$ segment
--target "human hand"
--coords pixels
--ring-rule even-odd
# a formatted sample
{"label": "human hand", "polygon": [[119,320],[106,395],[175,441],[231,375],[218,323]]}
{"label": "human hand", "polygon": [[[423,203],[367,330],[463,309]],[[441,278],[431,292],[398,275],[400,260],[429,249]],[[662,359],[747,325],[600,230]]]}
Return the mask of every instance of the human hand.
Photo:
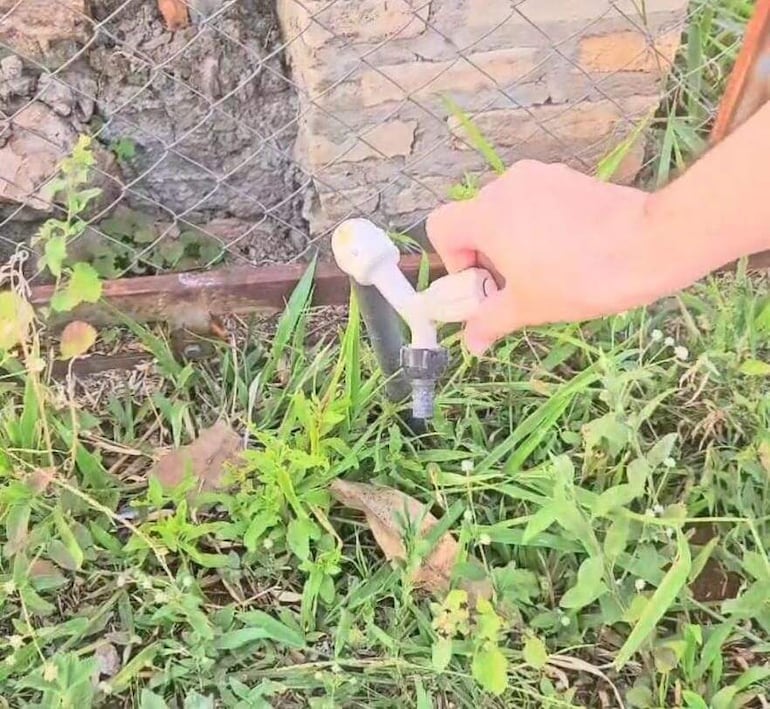
{"label": "human hand", "polygon": [[504,281],[500,290],[489,298],[465,327],[465,342],[471,352],[479,355],[497,340],[518,328],[557,322],[577,321],[608,315],[647,304],[687,284],[697,275],[665,258],[665,233],[650,222],[646,209],[648,194],[634,188],[606,183],[558,164],[523,161],[514,164],[505,174],[483,188],[474,199],[441,206],[427,218],[427,235],[450,273],[478,265],[491,266]]}

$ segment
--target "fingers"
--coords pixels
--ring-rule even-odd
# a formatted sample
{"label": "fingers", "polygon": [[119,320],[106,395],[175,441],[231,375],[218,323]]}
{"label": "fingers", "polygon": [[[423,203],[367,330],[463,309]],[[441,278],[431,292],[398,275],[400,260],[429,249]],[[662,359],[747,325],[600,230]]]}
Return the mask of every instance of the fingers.
{"label": "fingers", "polygon": [[516,317],[509,290],[505,288],[490,295],[471,320],[467,320],[464,331],[464,342],[471,353],[477,356],[481,355],[497,341],[519,327],[520,323]]}
{"label": "fingers", "polygon": [[426,223],[426,230],[428,238],[436,251],[441,258],[448,272],[452,273],[466,269],[477,265],[477,231],[480,225],[472,223],[474,210],[471,202],[458,202],[443,205],[430,214]]}

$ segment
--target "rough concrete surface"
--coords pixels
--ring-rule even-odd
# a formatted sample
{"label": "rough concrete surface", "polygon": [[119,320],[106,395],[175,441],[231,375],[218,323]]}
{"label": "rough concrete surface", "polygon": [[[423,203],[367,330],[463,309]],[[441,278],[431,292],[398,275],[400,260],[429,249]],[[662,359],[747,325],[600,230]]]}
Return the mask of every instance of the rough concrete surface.
{"label": "rough concrete surface", "polygon": [[[98,107],[106,122],[102,135],[109,141],[129,139],[137,151],[125,170],[127,179],[136,181],[131,189],[197,223],[215,215],[259,220],[267,212],[276,238],[268,248],[303,246],[304,223],[301,213],[305,193],[300,172],[293,163],[292,153],[296,134],[297,98],[283,66],[280,35],[272,0],[239,0],[203,25],[200,15],[192,14],[198,23],[174,34],[165,30],[153,5],[134,0],[104,25],[105,40],[88,55],[98,82]],[[106,17],[117,1],[97,2],[94,11],[97,19]],[[209,13],[217,10],[218,3],[210,1],[195,6]],[[137,206],[146,202],[132,198]]]}

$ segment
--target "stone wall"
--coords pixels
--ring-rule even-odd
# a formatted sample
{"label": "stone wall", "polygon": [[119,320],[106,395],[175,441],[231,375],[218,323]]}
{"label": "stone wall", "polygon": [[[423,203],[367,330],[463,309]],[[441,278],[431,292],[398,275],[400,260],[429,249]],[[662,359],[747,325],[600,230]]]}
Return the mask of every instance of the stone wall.
{"label": "stone wall", "polygon": [[[300,86],[301,121],[296,153],[304,168],[314,176],[318,197],[310,222],[313,233],[352,213],[372,214],[398,228],[411,224],[446,196],[447,188],[467,174],[489,175],[480,155],[469,148],[468,137],[445,103],[445,96],[472,116],[475,123],[499,150],[506,164],[524,157],[563,161],[587,171],[632,131],[638,120],[659,104],[662,87],[683,31],[687,0],[646,0],[644,18],[632,0],[361,0],[330,3],[325,0],[277,0],[295,83]],[[641,166],[643,147],[640,143],[630,152],[615,179],[629,182]]]}
{"label": "stone wall", "polygon": [[[225,244],[229,251],[256,262],[291,259],[342,217],[366,214],[394,227],[406,228],[447,197],[448,188],[468,175],[487,179],[490,172],[445,101],[448,97],[467,112],[508,163],[523,157],[564,161],[588,171],[660,101],[661,87],[683,31],[687,0],[646,0],[643,18],[632,0],[189,0],[191,24],[175,32],[165,26],[156,0],[0,0],[0,191],[0,250],[32,234],[56,209],[42,188],[82,132],[97,136],[105,219],[114,216],[114,207],[143,212],[117,215],[129,224],[153,219],[155,232],[173,239],[192,224]],[[633,148],[616,179],[632,180],[642,161],[642,143]],[[98,242],[98,223],[82,244],[86,252]],[[119,144],[130,145],[130,155],[114,151]]]}
{"label": "stone wall", "polygon": [[[129,145],[131,154],[107,166],[117,188],[107,194],[121,207],[148,214],[160,224],[180,221],[169,238],[193,223],[226,243],[232,251],[256,262],[285,260],[301,252],[307,244],[307,226],[302,214],[308,183],[292,156],[296,137],[297,96],[286,70],[274,0],[197,0],[190,4],[191,23],[180,31],[171,31],[165,24],[155,0],[0,0],[0,108],[7,117],[0,142],[0,222],[9,215],[27,221],[27,238],[54,209],[40,188],[55,172],[58,162],[69,152],[79,133],[95,134],[106,160],[112,145]],[[7,221],[0,229],[0,243],[16,239],[25,231]]]}

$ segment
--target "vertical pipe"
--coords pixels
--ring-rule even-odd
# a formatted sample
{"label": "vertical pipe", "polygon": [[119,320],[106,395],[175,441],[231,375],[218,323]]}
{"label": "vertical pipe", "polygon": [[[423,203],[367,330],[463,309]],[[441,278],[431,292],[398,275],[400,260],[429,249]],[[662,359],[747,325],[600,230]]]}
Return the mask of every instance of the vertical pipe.
{"label": "vertical pipe", "polygon": [[[412,394],[412,384],[406,375],[401,364],[401,351],[405,344],[403,327],[400,317],[375,286],[363,286],[350,278],[351,288],[355,293],[363,321],[373,350],[378,363],[386,378],[386,396],[392,403],[400,403],[410,398]],[[427,432],[426,422],[409,414],[403,421],[413,435],[423,435]]]}
{"label": "vertical pipe", "polygon": [[399,404],[411,395],[411,386],[401,367],[400,352],[405,343],[401,320],[396,312],[374,286],[362,286],[351,278],[351,287],[355,293],[370,342],[379,365],[386,378],[386,393],[389,400]]}

